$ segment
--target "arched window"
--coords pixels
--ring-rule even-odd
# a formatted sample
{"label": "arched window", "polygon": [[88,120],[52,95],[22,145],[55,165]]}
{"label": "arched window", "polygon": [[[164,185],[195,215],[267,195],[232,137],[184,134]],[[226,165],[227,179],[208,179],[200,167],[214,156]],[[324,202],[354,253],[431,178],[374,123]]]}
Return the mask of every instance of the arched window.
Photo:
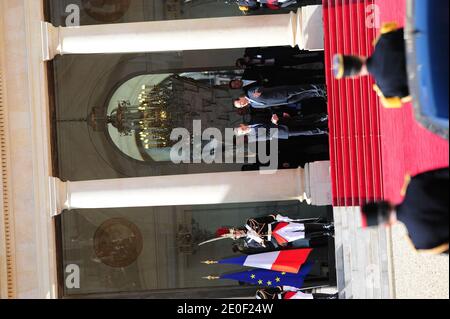
{"label": "arched window", "polygon": [[82,6],[85,11],[89,16],[97,21],[105,23],[109,23],[114,22],[120,19],[128,10],[131,4],[131,0],[82,0]]}
{"label": "arched window", "polygon": [[157,75],[143,75],[132,78],[121,85],[115,92],[109,102],[107,112],[108,133],[115,145],[125,154],[137,160],[146,161],[150,160],[157,161],[162,161],[171,160],[167,153],[170,152],[171,141],[170,136],[172,125],[170,106],[173,98],[172,93],[171,74],[159,74]]}
{"label": "arched window", "polygon": [[171,141],[170,136],[174,128],[184,128],[192,133],[193,120],[201,120],[205,126],[212,126],[223,130],[240,122],[241,118],[231,106],[232,98],[228,89],[228,82],[239,75],[239,71],[210,71],[206,72],[195,72],[175,74],[155,74],[139,75],[128,80],[119,86],[112,95],[108,103],[106,114],[107,131],[111,140],[121,152],[138,161],[155,162],[169,162],[171,147],[178,141]]}

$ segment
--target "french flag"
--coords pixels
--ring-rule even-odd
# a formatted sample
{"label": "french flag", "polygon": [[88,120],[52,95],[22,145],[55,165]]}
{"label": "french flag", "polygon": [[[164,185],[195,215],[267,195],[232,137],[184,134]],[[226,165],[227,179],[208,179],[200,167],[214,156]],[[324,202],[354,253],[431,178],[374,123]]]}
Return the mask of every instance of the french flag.
{"label": "french flag", "polygon": [[278,2],[278,0],[268,0],[267,3],[267,7],[270,9],[276,10],[279,9]]}
{"label": "french flag", "polygon": [[289,273],[297,274],[302,266],[306,261],[312,249],[295,249],[293,250],[287,250],[272,252],[258,254],[245,256],[245,255],[233,258],[224,259],[218,262],[220,264],[235,264],[244,266]]}
{"label": "french flag", "polygon": [[287,291],[283,297],[283,299],[304,299],[302,300],[309,299],[314,299],[313,295],[311,294],[307,294],[300,291],[297,292],[289,291],[288,292]]}

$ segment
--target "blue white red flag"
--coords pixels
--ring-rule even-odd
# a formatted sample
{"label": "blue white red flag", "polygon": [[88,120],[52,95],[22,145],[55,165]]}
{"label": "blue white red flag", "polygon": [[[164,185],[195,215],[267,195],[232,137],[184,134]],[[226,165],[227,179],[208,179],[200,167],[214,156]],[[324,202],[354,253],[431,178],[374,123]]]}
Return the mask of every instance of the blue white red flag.
{"label": "blue white red flag", "polygon": [[304,279],[309,273],[312,267],[313,263],[305,263],[297,274],[288,273],[262,269],[253,269],[235,273],[227,274],[220,276],[220,279],[227,279],[234,280],[251,284],[258,286],[265,287],[288,286],[300,289],[303,287]]}
{"label": "blue white red flag", "polygon": [[287,250],[257,254],[245,256],[245,255],[233,258],[225,259],[218,262],[220,264],[235,264],[244,266],[270,270],[289,273],[297,274],[302,266],[306,261],[312,249],[294,249],[292,250]]}

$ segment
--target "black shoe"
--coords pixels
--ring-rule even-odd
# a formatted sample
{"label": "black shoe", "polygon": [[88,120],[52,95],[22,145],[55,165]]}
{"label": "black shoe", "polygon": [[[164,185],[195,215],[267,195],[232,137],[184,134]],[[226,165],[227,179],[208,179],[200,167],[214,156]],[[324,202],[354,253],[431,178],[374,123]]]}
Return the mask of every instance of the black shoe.
{"label": "black shoe", "polygon": [[332,300],[339,299],[339,293],[335,293],[337,294],[329,295],[329,297],[325,299],[328,299]]}
{"label": "black shoe", "polygon": [[335,234],[334,233],[334,223],[330,223],[325,225],[324,224],[323,229],[327,232]]}
{"label": "black shoe", "polygon": [[334,238],[334,233],[328,232],[324,232],[323,235],[324,236],[331,238]]}
{"label": "black shoe", "polygon": [[328,223],[328,219],[325,217],[320,217],[314,222],[317,223],[326,224]]}
{"label": "black shoe", "polygon": [[319,294],[314,294],[314,299],[330,300],[339,299],[339,297],[338,293],[334,294],[327,294],[317,293]]}

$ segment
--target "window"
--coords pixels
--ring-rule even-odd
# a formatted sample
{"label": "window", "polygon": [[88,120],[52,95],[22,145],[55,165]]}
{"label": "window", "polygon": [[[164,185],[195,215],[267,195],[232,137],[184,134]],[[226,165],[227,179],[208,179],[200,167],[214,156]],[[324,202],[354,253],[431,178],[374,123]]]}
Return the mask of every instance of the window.
{"label": "window", "polygon": [[[243,73],[235,67],[235,60],[243,56],[244,48],[234,49],[173,52],[157,52],[144,54],[70,55],[56,57],[50,64],[52,80],[54,107],[52,111],[55,176],[68,181],[239,171],[256,168],[252,165],[208,163],[175,164],[170,160],[169,150],[173,142],[169,137],[173,128],[182,127],[192,132],[193,120],[202,120],[202,128],[213,127],[222,131],[248,122],[250,116],[239,113],[232,107],[232,100],[242,92],[228,89],[228,81]],[[323,216],[331,218],[331,211],[324,207],[312,207],[294,201],[286,202],[223,204],[200,206],[173,206],[146,208],[107,209],[70,211],[57,218],[60,295],[67,298],[104,296],[149,298],[156,297],[169,297],[191,298],[252,296],[255,289],[232,281],[209,281],[201,278],[210,275],[217,275],[239,269],[228,265],[204,265],[200,261],[236,256],[230,241],[223,240],[199,247],[198,243],[213,237],[216,229],[222,226],[242,225],[247,218],[267,215],[277,211],[295,218]],[[80,25],[198,18],[242,15],[235,4],[219,0],[122,0],[47,0],[48,18],[55,26],[67,24],[69,4],[80,7]],[[304,161],[320,160],[328,149],[327,141],[310,140],[313,145],[305,145],[304,141],[280,144],[280,163],[284,164],[292,159]],[[308,285],[325,284],[329,283],[328,268],[334,252],[325,248],[316,251],[317,264]],[[79,269],[79,287],[66,283],[72,269]],[[315,158],[305,158],[302,151],[309,147],[315,148],[309,153],[318,154]]]}
{"label": "window", "polygon": [[193,0],[189,1],[181,0],[69,0],[49,0],[48,4],[53,23],[60,25],[66,25],[66,20],[70,15],[75,5],[80,13],[80,25],[115,23],[149,21],[165,20],[186,19],[233,16],[242,15],[237,6],[233,1],[216,0]]}
{"label": "window", "polygon": [[[122,84],[113,94],[106,110],[106,123],[109,136],[120,151],[136,160],[150,162],[171,162],[170,154],[171,148],[176,141],[172,141],[170,137],[173,129],[180,127],[192,130],[192,124],[194,120],[203,120],[203,125],[213,124],[224,133],[225,128],[235,127],[242,121],[242,117],[235,112],[231,106],[231,100],[228,90],[228,82],[239,75],[240,71],[231,71],[217,71],[189,72],[177,74],[152,74],[136,76]],[[190,160],[190,154],[187,155],[186,161]]]}
{"label": "window", "polygon": [[[225,273],[242,270],[242,267],[231,265],[205,265],[200,261],[211,260],[218,260],[239,255],[232,251],[232,241],[226,239],[199,246],[199,243],[215,237],[216,230],[223,226],[242,226],[248,218],[268,215],[274,212],[279,212],[294,218],[326,217],[332,212],[327,208],[312,207],[293,201],[284,202],[168,207],[75,211],[63,214],[61,221],[61,229],[63,260],[60,266],[65,278],[69,275],[64,270],[72,264],[80,268],[80,287],[71,289],[64,285],[64,296],[69,297],[83,296],[91,294],[121,294],[140,293],[144,296],[170,296],[170,292],[185,293],[187,298],[194,298],[203,289],[208,288],[212,296],[227,296],[227,290],[243,289],[243,293],[253,292],[249,287],[230,280],[207,280],[202,278],[211,275],[217,276]],[[309,284],[315,284],[319,279],[327,282],[328,248],[318,248],[314,258],[315,266],[309,278]]]}

